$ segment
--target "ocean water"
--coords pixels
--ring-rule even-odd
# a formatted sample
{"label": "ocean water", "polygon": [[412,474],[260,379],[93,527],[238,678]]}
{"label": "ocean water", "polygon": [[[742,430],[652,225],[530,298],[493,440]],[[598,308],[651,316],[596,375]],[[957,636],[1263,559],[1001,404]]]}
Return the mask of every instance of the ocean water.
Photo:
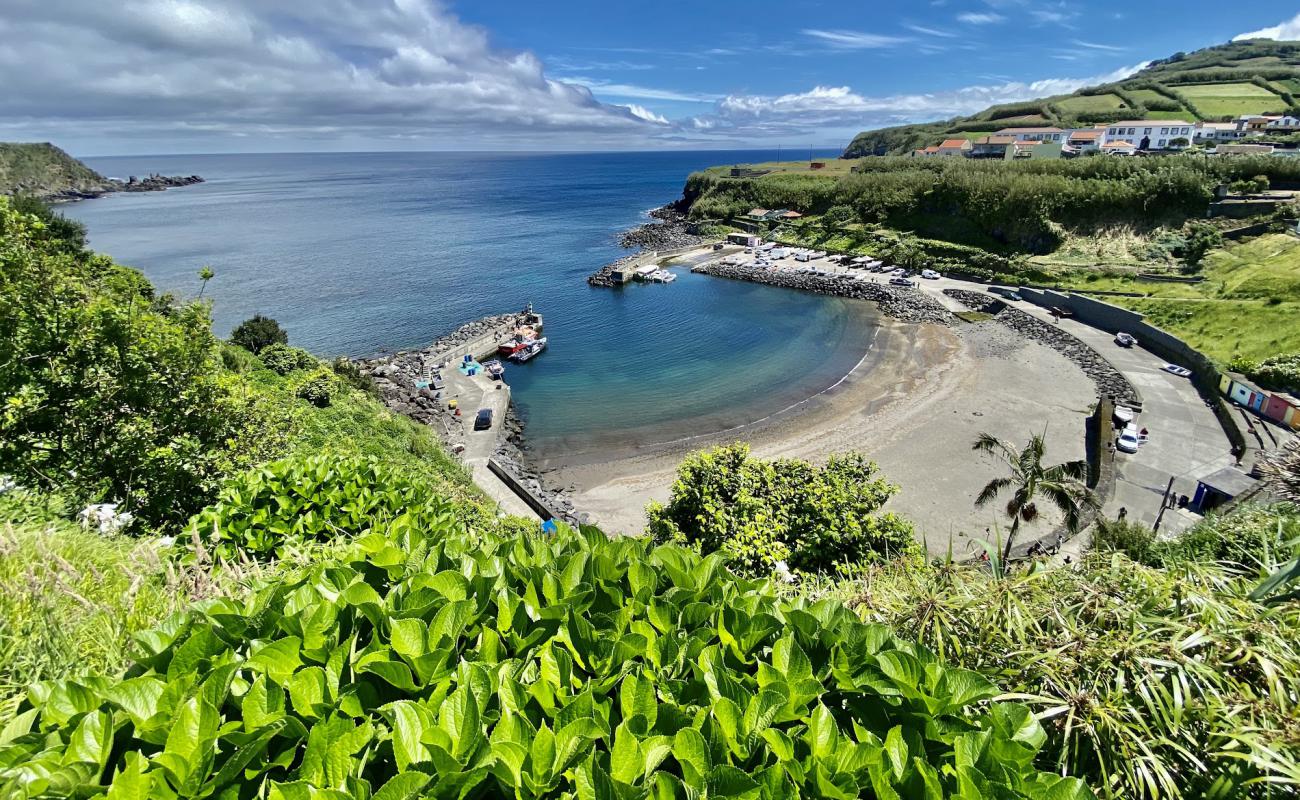
{"label": "ocean water", "polygon": [[293,342],[322,356],[365,356],[388,350],[419,347],[475,317],[519,309],[531,301],[544,316],[550,345],[543,355],[506,373],[538,458],[672,440],[722,430],[763,418],[831,385],[860,360],[873,334],[871,313],[864,304],[694,275],[682,266],[676,283],[611,289],[588,288],[584,276],[621,255],[616,233],[644,221],[647,210],[677,198],[688,172],[714,164],[774,159],[775,153],[747,151],[590,154],[458,154],[436,153],[212,155],[85,159],[106,176],[201,174],[208,183],[159,193],[121,194],[65,206],[64,212],[87,223],[92,247],[140,269],[161,289],[185,296],[197,295],[199,267],[210,265],[217,273],[204,294],[214,302],[214,326],[221,336],[256,311],[279,319]]}

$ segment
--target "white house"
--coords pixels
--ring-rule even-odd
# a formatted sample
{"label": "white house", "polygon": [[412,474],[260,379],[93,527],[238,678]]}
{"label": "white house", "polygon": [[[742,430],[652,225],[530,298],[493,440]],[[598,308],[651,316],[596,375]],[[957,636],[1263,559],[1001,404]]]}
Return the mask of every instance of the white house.
{"label": "white house", "polygon": [[1104,144],[1112,144],[1123,142],[1134,145],[1137,149],[1158,150],[1182,150],[1193,142],[1195,126],[1191,123],[1180,120],[1139,120],[1112,123],[1107,126]]}
{"label": "white house", "polygon": [[1233,142],[1245,135],[1241,128],[1240,121],[1223,123],[1219,122],[1201,122],[1196,125],[1193,139],[1196,144],[1216,144],[1226,142]]}
{"label": "white house", "polygon": [[1253,115],[1240,117],[1237,121],[1238,128],[1244,135],[1264,133],[1288,133],[1300,131],[1300,118],[1287,115]]}
{"label": "white house", "polygon": [[1024,127],[1022,128],[1007,128],[997,131],[996,136],[1014,136],[1017,142],[1064,142],[1069,132],[1057,127]]}

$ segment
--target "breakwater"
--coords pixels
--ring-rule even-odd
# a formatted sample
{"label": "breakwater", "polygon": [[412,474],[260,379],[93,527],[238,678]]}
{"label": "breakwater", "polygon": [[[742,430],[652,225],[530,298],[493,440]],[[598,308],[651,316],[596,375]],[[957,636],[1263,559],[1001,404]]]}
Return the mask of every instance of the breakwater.
{"label": "breakwater", "polygon": [[673,203],[650,211],[649,215],[654,221],[637,226],[620,234],[619,239],[620,246],[628,249],[637,247],[647,250],[661,250],[697,246],[706,243],[707,238],[699,235],[684,213],[678,210]]}
{"label": "breakwater", "polygon": [[937,300],[913,288],[899,287],[865,281],[846,275],[811,274],[781,269],[767,269],[744,265],[726,265],[718,262],[696,266],[692,271],[710,276],[741,280],[847,298],[873,301],[883,314],[903,322],[951,325],[955,320],[952,314]]}
{"label": "breakwater", "polygon": [[[472,409],[460,409],[461,417],[451,407],[443,385],[433,375],[440,370],[454,369],[465,355],[480,358],[495,354],[497,344],[507,338],[517,327],[529,324],[535,319],[529,310],[517,313],[488,316],[465,324],[421,349],[401,351],[358,361],[361,373],[371,379],[384,406],[433,429],[452,453],[460,453],[465,447],[467,438],[464,420],[472,417]],[[523,426],[517,415],[508,409],[498,422],[499,440],[491,457],[555,517],[575,526],[586,521],[563,490],[545,486],[539,473],[528,466],[522,454]]]}
{"label": "breakwater", "polygon": [[958,289],[945,289],[944,294],[953,298],[975,311],[992,314],[996,320],[1024,336],[1039,342],[1062,354],[1077,366],[1096,383],[1099,395],[1127,405],[1141,405],[1140,395],[1129,381],[1092,347],[1060,328],[1007,305],[997,298],[981,292]]}

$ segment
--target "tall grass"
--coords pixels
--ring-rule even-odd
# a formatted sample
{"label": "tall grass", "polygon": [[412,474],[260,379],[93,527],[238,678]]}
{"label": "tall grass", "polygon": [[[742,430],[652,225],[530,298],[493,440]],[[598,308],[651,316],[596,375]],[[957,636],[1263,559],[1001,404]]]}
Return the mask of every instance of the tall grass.
{"label": "tall grass", "polygon": [[71,523],[54,521],[0,524],[0,720],[10,717],[27,685],[83,672],[114,674],[130,663],[132,634],[152,627],[196,600],[219,596],[239,596],[252,574],[252,568],[239,565],[215,566],[203,555],[180,562],[162,539],[152,537],[104,536]]}
{"label": "tall grass", "polygon": [[1300,602],[1266,606],[1248,599],[1259,577],[1242,575],[1213,563],[1187,563],[1167,569],[1148,568],[1115,554],[1092,558],[1075,569],[1038,570],[997,579],[985,569],[950,564],[873,567],[850,581],[821,588],[848,601],[867,620],[881,622],[931,648],[947,660],[984,673],[1010,693],[1036,705],[1050,737],[1047,768],[1087,780],[1102,796],[1119,798],[1296,797],[1300,789]]}

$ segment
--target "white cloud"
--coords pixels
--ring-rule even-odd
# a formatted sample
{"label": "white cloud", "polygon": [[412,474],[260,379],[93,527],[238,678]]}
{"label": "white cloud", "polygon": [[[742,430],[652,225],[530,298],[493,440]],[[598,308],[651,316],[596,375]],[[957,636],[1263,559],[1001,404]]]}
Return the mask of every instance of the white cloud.
{"label": "white cloud", "polygon": [[705,120],[712,131],[747,131],[753,136],[776,137],[811,136],[828,129],[854,130],[942,118],[978,112],[991,105],[1020,101],[1071,92],[1081,87],[1120,80],[1143,68],[1145,63],[1100,75],[1083,78],[1052,78],[1029,82],[1009,81],[984,85],[974,85],[936,93],[869,96],[861,94],[846,86],[833,87],[819,86],[805,92],[773,96],[755,95],[730,95],[719,102],[713,116],[694,120],[697,129]]}
{"label": "white cloud", "polygon": [[1232,40],[1237,41],[1251,39],[1296,40],[1300,40],[1300,13],[1296,16],[1277,25],[1238,35]]}
{"label": "white cloud", "polygon": [[606,97],[654,100],[695,103],[714,103],[723,97],[718,94],[682,92],[681,91],[614,82],[584,77],[573,77],[569,81],[600,93]]}
{"label": "white cloud", "polygon": [[1126,48],[1099,43],[1092,42],[1075,39],[1071,41],[1076,46],[1089,49],[1110,52],[1124,52]]}
{"label": "white cloud", "polygon": [[665,125],[662,116],[598,101],[587,86],[550,77],[534,54],[495,49],[483,29],[462,22],[437,1],[398,0],[380,4],[363,0],[125,0],[5,0],[0,20],[0,120],[7,136],[52,139],[64,131],[97,131],[102,139],[162,141],[169,148],[186,147],[185,140],[222,141],[245,136],[269,148],[351,137],[360,141],[401,140],[428,147],[498,145],[514,139],[530,146],[572,142],[577,131],[590,140],[619,140],[651,134]]}
{"label": "white cloud", "polygon": [[915,32],[930,36],[945,38],[957,38],[958,34],[951,32],[919,25],[911,24],[904,26]]}
{"label": "white cloud", "polygon": [[671,123],[663,115],[656,114],[642,106],[635,104],[630,104],[625,106],[631,113],[636,118],[660,125],[668,125]]}
{"label": "white cloud", "polygon": [[999,23],[1005,20],[1005,17],[999,14],[991,12],[969,12],[958,15],[957,20],[964,23],[972,25],[983,25]]}
{"label": "white cloud", "polygon": [[874,49],[892,47],[912,41],[908,38],[846,30],[836,30],[804,29],[802,34],[819,39],[828,43],[833,47],[844,49]]}

